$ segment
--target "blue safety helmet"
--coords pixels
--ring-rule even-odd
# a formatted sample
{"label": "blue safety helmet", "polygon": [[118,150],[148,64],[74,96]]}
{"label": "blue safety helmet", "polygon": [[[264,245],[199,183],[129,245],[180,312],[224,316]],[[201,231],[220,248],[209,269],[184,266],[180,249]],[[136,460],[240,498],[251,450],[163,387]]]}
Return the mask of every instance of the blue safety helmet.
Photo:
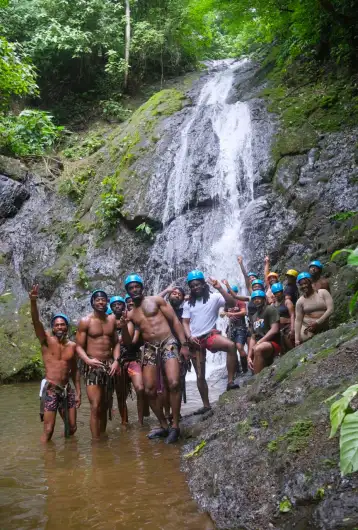
{"label": "blue safety helmet", "polygon": [[261,297],[262,298],[266,298],[266,296],[265,292],[261,290],[256,290],[258,291],[253,291],[253,293],[251,295],[251,300],[255,298]]}
{"label": "blue safety helmet", "polygon": [[66,323],[68,328],[70,326],[70,322],[68,317],[64,314],[62,313],[58,313],[54,315],[51,320],[51,327],[52,327],[55,320],[55,319],[60,318],[62,318]]}
{"label": "blue safety helmet", "polygon": [[262,285],[260,286],[264,287],[264,283],[263,280],[259,279],[255,279],[257,280],[253,280],[251,284],[252,286],[257,285]]}
{"label": "blue safety helmet", "polygon": [[271,286],[271,290],[273,294],[275,294],[279,292],[284,290],[283,284],[279,282],[277,283],[276,283]]}
{"label": "blue safety helmet", "polygon": [[125,297],[125,301],[126,303],[128,299],[131,299],[131,297],[128,293]]}
{"label": "blue safety helmet", "polygon": [[231,286],[231,290],[236,293],[240,292],[239,291],[238,286],[234,285],[235,286]]}
{"label": "blue safety helmet", "polygon": [[109,315],[113,314],[113,312],[110,307],[107,307],[106,314]]}
{"label": "blue safety helmet", "polygon": [[252,272],[252,271],[248,273],[248,277],[253,276],[257,279],[258,278],[258,274],[254,272]]}
{"label": "blue safety helmet", "polygon": [[317,267],[321,269],[323,269],[323,264],[318,260],[313,260],[309,265],[309,267],[313,266]]}
{"label": "blue safety helmet", "polygon": [[304,279],[308,279],[312,281],[312,277],[310,273],[306,272],[303,272],[299,274],[297,278],[297,283],[298,285],[300,281]]}
{"label": "blue safety helmet", "polygon": [[187,274],[187,282],[189,283],[194,280],[200,280],[205,281],[204,275],[202,271],[198,270],[193,270]]}
{"label": "blue safety helmet", "polygon": [[111,297],[109,303],[110,308],[114,302],[119,302],[125,304],[125,299],[120,296],[116,295],[116,296]]}
{"label": "blue safety helmet", "polygon": [[134,282],[139,283],[143,286],[144,284],[143,280],[139,275],[135,274],[131,274],[126,277],[124,284],[124,285],[126,289],[129,284]]}

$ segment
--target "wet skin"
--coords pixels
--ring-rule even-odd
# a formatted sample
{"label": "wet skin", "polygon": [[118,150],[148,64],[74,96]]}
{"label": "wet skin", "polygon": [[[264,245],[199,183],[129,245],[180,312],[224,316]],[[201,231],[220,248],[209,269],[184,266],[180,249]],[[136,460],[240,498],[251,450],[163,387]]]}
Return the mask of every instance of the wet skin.
{"label": "wet skin", "polygon": [[[118,359],[120,350],[119,345],[115,319],[105,314],[107,308],[108,300],[105,296],[98,296],[93,301],[93,306],[94,312],[80,320],[76,336],[76,349],[79,356],[86,364],[94,368],[99,368],[104,366],[103,361],[111,359],[113,354],[114,359]],[[87,385],[86,389],[91,408],[90,426],[92,434],[92,438],[98,440],[101,433],[105,433],[107,421],[107,407],[105,399],[105,387],[102,385]],[[109,375],[113,375],[118,368],[118,361],[114,361],[110,369]]]}

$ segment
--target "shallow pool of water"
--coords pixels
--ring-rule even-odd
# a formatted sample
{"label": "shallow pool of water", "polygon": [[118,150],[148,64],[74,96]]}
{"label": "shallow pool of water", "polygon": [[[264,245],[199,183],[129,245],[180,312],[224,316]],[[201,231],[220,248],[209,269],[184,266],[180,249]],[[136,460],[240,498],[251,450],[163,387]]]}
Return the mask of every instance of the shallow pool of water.
{"label": "shallow pool of water", "polygon": [[[0,448],[1,452],[0,475],[0,528],[6,530],[51,529],[86,529],[177,530],[207,530],[215,528],[208,516],[199,512],[195,503],[190,497],[184,474],[180,472],[180,445],[168,446],[161,441],[148,441],[146,435],[154,422],[153,418],[142,428],[136,424],[136,404],[129,400],[130,424],[127,428],[121,427],[118,416],[109,424],[108,438],[99,444],[92,446],[89,428],[89,406],[84,390],[82,404],[78,414],[78,431],[73,439],[65,440],[62,435],[63,425],[58,415],[53,441],[44,446],[39,442],[42,426],[39,420],[39,384],[0,386]],[[194,383],[188,383],[188,404],[184,406],[183,414],[201,406]],[[210,390],[211,400],[218,396],[219,390],[217,385]]]}

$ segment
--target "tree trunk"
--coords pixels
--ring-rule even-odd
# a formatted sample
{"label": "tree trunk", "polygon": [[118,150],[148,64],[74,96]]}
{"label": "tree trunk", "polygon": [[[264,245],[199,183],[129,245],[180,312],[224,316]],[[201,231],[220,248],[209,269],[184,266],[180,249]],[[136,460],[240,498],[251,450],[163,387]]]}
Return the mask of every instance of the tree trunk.
{"label": "tree trunk", "polygon": [[128,84],[128,76],[129,66],[130,48],[131,32],[130,19],[130,0],[125,0],[125,15],[126,19],[125,36],[125,61],[126,63],[124,77],[124,88],[126,91]]}

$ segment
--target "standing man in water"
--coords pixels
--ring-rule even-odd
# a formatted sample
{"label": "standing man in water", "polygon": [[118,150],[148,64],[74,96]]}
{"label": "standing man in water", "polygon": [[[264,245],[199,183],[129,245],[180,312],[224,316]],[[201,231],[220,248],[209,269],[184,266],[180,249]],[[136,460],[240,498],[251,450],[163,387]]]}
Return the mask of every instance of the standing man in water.
{"label": "standing man in water", "polygon": [[[115,377],[115,385],[120,413],[122,418],[122,423],[128,423],[128,416],[126,400],[131,390],[130,386],[132,382],[137,398],[138,423],[143,426],[144,389],[139,344],[139,331],[134,329],[132,322],[127,324],[126,317],[126,309],[125,300],[119,296],[113,296],[110,300],[110,307],[113,313],[116,323],[116,327],[120,343],[120,348],[119,369]],[[124,327],[128,328],[130,337],[123,337],[122,332]]]}
{"label": "standing man in water", "polygon": [[[34,329],[37,337],[40,342],[45,369],[46,381],[42,389],[41,402],[41,410],[44,420],[44,431],[41,437],[42,442],[49,442],[54,432],[57,409],[64,419],[66,436],[75,434],[77,428],[76,421],[76,410],[81,404],[81,391],[79,375],[77,368],[75,350],[75,343],[68,339],[69,320],[67,316],[61,313],[54,315],[51,321],[52,334],[46,332],[40,319],[37,304],[39,286],[34,284],[29,294],[31,305],[31,313]],[[70,376],[74,382],[76,393],[72,389],[69,383]]]}
{"label": "standing man in water", "polygon": [[[130,274],[125,281],[125,287],[134,304],[132,311],[128,315],[128,319],[140,330],[144,343],[143,370],[143,376],[145,391],[149,398],[150,405],[160,424],[160,428],[153,431],[148,435],[149,439],[166,437],[166,443],[173,443],[177,441],[180,435],[179,422],[181,398],[179,379],[180,379],[180,354],[187,360],[189,354],[189,350],[183,328],[170,305],[160,296],[144,296],[144,284],[142,278],[136,274]],[[168,424],[163,412],[161,401],[157,393],[163,391],[163,370],[166,377],[169,389],[170,403],[173,415],[172,426],[168,432]],[[123,329],[123,338],[127,331]],[[178,340],[181,344],[180,352]],[[176,337],[172,336],[174,331]]]}
{"label": "standing man in water", "polygon": [[113,376],[119,367],[120,349],[116,327],[116,322],[113,317],[106,314],[108,301],[108,295],[102,290],[95,290],[91,296],[91,305],[94,312],[80,320],[76,336],[76,350],[83,363],[82,371],[84,376],[84,380],[91,409],[90,420],[90,426],[93,440],[99,440],[101,433],[105,433],[107,422],[107,410],[111,414],[113,395]]}
{"label": "standing man in water", "polygon": [[187,275],[187,280],[190,290],[190,299],[184,303],[183,320],[183,325],[193,352],[193,362],[197,377],[197,386],[204,406],[195,413],[202,414],[211,409],[208,393],[208,387],[205,376],[206,350],[213,352],[222,351],[227,352],[227,361],[228,379],[227,390],[237,389],[240,385],[233,383],[238,362],[236,345],[227,338],[222,336],[215,326],[219,315],[219,311],[226,303],[228,307],[234,307],[237,301],[223,288],[218,280],[210,278],[211,284],[219,293],[210,293],[209,286],[205,281],[203,271],[193,270]]}

